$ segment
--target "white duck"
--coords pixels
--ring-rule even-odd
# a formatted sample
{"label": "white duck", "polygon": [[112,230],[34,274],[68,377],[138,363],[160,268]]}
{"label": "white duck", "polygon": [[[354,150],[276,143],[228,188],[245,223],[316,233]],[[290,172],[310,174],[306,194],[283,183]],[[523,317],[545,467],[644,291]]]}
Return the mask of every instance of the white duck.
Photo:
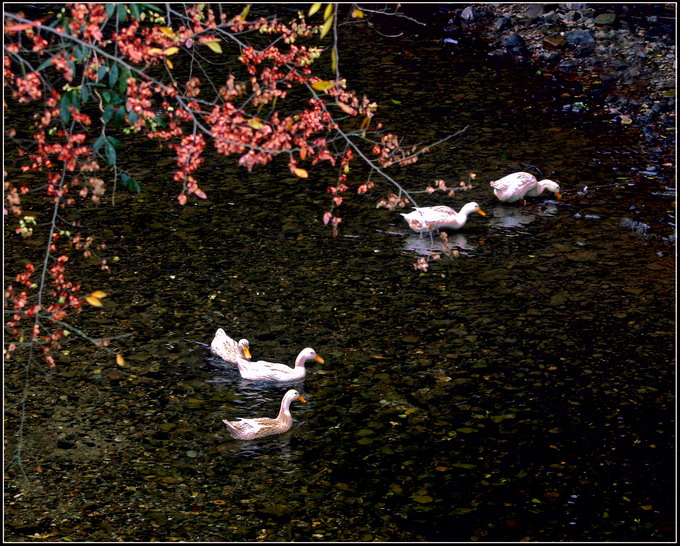
{"label": "white duck", "polygon": [[232,437],[236,439],[245,440],[250,440],[283,433],[289,430],[292,426],[293,419],[290,410],[290,406],[293,401],[297,400],[303,402],[307,402],[296,390],[292,389],[287,391],[282,400],[279,413],[276,418],[254,418],[248,419],[240,418],[236,421],[229,421],[225,419],[223,421]]}
{"label": "white duck", "polygon": [[284,364],[273,363],[265,361],[256,361],[252,362],[242,358],[238,358],[236,362],[242,378],[250,380],[262,380],[289,381],[303,379],[306,375],[306,369],[305,365],[306,361],[311,360],[322,363],[324,362],[323,358],[317,355],[313,348],[306,348],[301,351],[296,359],[294,368],[292,368]]}
{"label": "white duck", "polygon": [[238,342],[229,337],[223,329],[219,328],[216,332],[210,346],[212,352],[224,360],[231,363],[237,363],[238,359],[249,360],[252,358],[249,348],[249,343],[247,339],[242,339]]}
{"label": "white duck", "polygon": [[459,229],[464,226],[470,213],[475,212],[483,216],[487,215],[476,202],[471,202],[464,205],[458,213],[453,209],[447,206],[418,207],[413,211],[407,214],[402,214],[412,230],[418,232],[430,232],[442,228]]}
{"label": "white duck", "polygon": [[491,181],[490,184],[497,198],[503,202],[514,202],[522,200],[526,197],[536,197],[546,190],[553,192],[558,198],[561,197],[559,185],[555,182],[545,179],[540,181],[532,174],[525,172],[513,173],[495,181]]}

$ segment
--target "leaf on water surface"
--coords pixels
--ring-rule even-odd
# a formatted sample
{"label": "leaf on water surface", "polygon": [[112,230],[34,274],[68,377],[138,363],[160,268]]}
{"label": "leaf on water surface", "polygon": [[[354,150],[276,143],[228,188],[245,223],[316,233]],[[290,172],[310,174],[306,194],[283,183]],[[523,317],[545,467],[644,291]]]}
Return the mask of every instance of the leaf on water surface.
{"label": "leaf on water surface", "polygon": [[467,463],[454,463],[450,465],[453,467],[465,469],[472,469],[476,468],[476,465]]}
{"label": "leaf on water surface", "polygon": [[295,168],[293,171],[293,173],[297,176],[301,178],[308,178],[308,173],[305,169],[299,168]]}
{"label": "leaf on water surface", "polygon": [[208,42],[205,42],[205,46],[206,44],[213,52],[218,53],[222,53],[222,49],[220,43],[216,41],[212,41]]}
{"label": "leaf on water surface", "polygon": [[318,12],[322,5],[322,3],[313,3],[308,12],[308,17],[310,17],[316,13]]}
{"label": "leaf on water surface", "polygon": [[313,83],[312,86],[313,89],[319,91],[325,91],[332,88],[336,86],[335,82],[328,80],[320,80]]}
{"label": "leaf on water surface", "polygon": [[118,353],[116,356],[116,364],[119,366],[125,366],[125,360],[122,354]]}
{"label": "leaf on water surface", "polygon": [[456,429],[458,432],[465,433],[470,433],[477,432],[477,429],[469,427],[463,427]]}
{"label": "leaf on water surface", "polygon": [[416,494],[409,497],[419,503],[429,503],[433,501],[432,497],[428,495],[424,495]]}
{"label": "leaf on water surface", "polygon": [[103,307],[103,303],[101,302],[99,298],[95,297],[92,295],[88,296],[86,296],[85,300],[91,305],[95,307]]}

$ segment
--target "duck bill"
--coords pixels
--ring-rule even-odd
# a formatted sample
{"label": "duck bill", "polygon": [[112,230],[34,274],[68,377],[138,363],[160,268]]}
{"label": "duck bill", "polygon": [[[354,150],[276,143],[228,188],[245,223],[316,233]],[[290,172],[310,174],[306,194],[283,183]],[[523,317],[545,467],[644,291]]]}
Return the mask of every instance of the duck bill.
{"label": "duck bill", "polygon": [[324,359],[321,357],[317,355],[316,355],[314,359],[315,361],[320,363],[324,363]]}
{"label": "duck bill", "polygon": [[243,352],[245,356],[247,359],[251,359],[252,357],[252,356],[248,347],[244,347],[246,348],[243,348]]}
{"label": "duck bill", "polygon": [[479,209],[479,210],[475,211],[479,214],[483,216],[486,216],[486,214],[483,210]]}
{"label": "duck bill", "polygon": [[302,395],[298,395],[297,401],[298,400],[304,403],[308,402],[303,398]]}
{"label": "duck bill", "polygon": [[556,196],[559,200],[560,199],[562,198],[562,194],[560,192],[556,192]]}

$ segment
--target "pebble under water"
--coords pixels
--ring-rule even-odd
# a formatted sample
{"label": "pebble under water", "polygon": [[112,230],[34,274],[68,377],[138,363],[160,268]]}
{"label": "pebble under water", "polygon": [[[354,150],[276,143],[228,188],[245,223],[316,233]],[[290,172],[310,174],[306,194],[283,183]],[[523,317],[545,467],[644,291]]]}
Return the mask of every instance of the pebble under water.
{"label": "pebble under water", "polygon": [[[121,260],[110,276],[79,265],[89,288],[108,292],[103,311],[89,309],[76,318],[78,327],[98,335],[131,335],[114,343],[125,354],[126,366],[120,368],[108,352],[73,343],[55,371],[30,369],[22,457],[29,479],[6,471],[5,540],[147,541],[668,541],[674,536],[674,198],[661,168],[653,175],[640,175],[648,160],[636,135],[587,113],[564,113],[561,104],[582,99],[572,87],[439,43],[384,40],[357,27],[351,30],[356,63],[346,78],[380,103],[387,126],[415,142],[431,142],[469,125],[461,137],[435,147],[411,168],[390,172],[409,189],[420,190],[440,177],[454,186],[474,173],[473,187],[451,199],[441,193],[415,194],[419,205],[479,203],[485,211],[448,237],[458,256],[442,254],[442,240],[412,233],[397,211],[374,208],[381,191],[348,198],[339,211],[345,218],[337,238],[321,223],[330,171],[304,181],[291,177],[282,161],[247,173],[228,158],[213,157],[200,172],[209,199],[177,207],[170,175],[173,159],[151,146],[131,161],[144,191],[140,195],[117,192],[115,205],[87,206],[77,214]],[[302,347],[313,347],[326,362],[309,364],[306,379],[288,385],[241,381],[234,366],[221,366],[206,348],[219,326],[235,339],[248,338],[254,358],[291,364]],[[543,196],[524,206],[499,204],[487,182],[534,164],[563,187],[563,199]],[[275,415],[287,389],[297,388],[308,403],[292,403],[293,429],[282,435],[254,441],[233,441],[220,420]],[[6,446],[11,454],[20,417],[18,404],[26,371],[21,362],[6,362]],[[428,258],[428,272],[413,269],[418,257]]]}

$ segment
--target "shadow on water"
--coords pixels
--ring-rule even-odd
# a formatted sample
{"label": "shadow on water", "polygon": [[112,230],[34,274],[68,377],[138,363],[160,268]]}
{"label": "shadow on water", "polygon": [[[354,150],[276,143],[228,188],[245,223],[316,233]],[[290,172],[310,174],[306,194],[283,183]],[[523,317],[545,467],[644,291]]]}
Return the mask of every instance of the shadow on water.
{"label": "shadow on water", "polygon": [[[278,163],[247,174],[218,157],[209,160],[201,176],[214,179],[208,200],[174,208],[176,190],[154,173],[172,168],[153,149],[136,163],[145,191],[138,196],[118,194],[115,208],[86,208],[81,216],[122,260],[113,276],[91,279],[109,294],[104,312],[79,316],[84,328],[135,335],[124,351],[128,365],[120,370],[93,349],[77,348],[52,379],[34,385],[46,398],[29,409],[40,421],[26,434],[27,449],[43,460],[34,491],[24,491],[4,517],[16,536],[53,529],[94,540],[303,541],[369,541],[666,540],[672,535],[673,507],[674,261],[672,256],[674,192],[662,177],[606,188],[607,184],[637,175],[645,160],[636,137],[587,115],[564,115],[559,96],[572,91],[544,78],[487,62],[478,53],[443,49],[442,43],[383,40],[356,26],[347,38],[357,50],[349,80],[365,84],[368,96],[378,95],[389,125],[416,141],[430,141],[470,124],[463,139],[435,148],[413,167],[395,174],[418,191],[439,177],[453,184],[477,172],[475,187],[450,199],[435,193],[419,199],[420,206],[478,201],[488,216],[471,219],[460,232],[448,232],[448,243],[460,255],[431,262],[427,274],[413,270],[415,258],[443,251],[443,240],[411,233],[398,212],[374,209],[375,195],[347,197],[340,237],[332,238],[320,218],[327,205],[324,180],[294,181]],[[301,347],[312,346],[326,361],[310,365],[304,382],[269,384],[241,380],[235,366],[218,366],[207,348],[184,340],[209,343],[217,327],[250,341],[254,358],[292,364]],[[566,197],[560,202],[541,197],[525,207],[498,204],[487,182],[521,168],[522,163],[536,164],[561,183]],[[282,435],[248,443],[231,439],[220,419],[277,415],[283,393],[296,387],[309,402],[292,404],[293,429]],[[39,498],[53,507],[30,523],[17,523]],[[67,488],[76,497],[46,502]]]}

